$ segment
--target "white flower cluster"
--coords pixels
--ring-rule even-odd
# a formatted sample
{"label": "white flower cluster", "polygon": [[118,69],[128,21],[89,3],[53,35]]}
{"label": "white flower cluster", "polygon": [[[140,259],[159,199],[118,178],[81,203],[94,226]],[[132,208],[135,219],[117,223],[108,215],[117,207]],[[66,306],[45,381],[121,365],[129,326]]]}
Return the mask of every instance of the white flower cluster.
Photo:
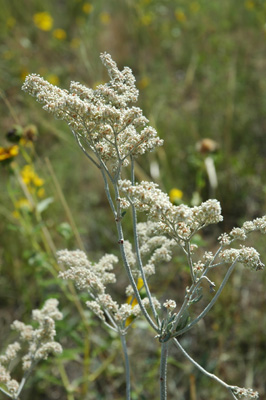
{"label": "white flower cluster", "polygon": [[147,125],[148,121],[143,115],[140,108],[130,106],[138,100],[138,91],[135,85],[135,77],[127,66],[121,72],[109,54],[103,53],[100,58],[108,71],[110,82],[99,86],[94,91],[76,82],[71,82],[69,91],[60,89],[46,81],[38,75],[34,74],[27,76],[22,89],[35,97],[39,102],[44,104],[44,109],[52,113],[55,117],[66,121],[76,135],[83,138],[92,151],[105,162],[110,160],[116,166],[118,161],[126,164],[126,160],[129,155],[137,156],[162,145],[163,141],[157,135],[156,130]]}
{"label": "white flower cluster", "polygon": [[10,362],[16,358],[21,348],[21,344],[18,342],[26,342],[28,347],[28,352],[22,357],[22,369],[26,372],[32,368],[42,359],[47,359],[49,354],[57,354],[62,352],[62,348],[60,344],[54,340],[56,334],[55,327],[55,320],[59,320],[62,319],[62,313],[57,309],[58,301],[55,299],[48,299],[41,310],[33,310],[32,317],[34,321],[38,322],[39,326],[35,329],[30,325],[26,325],[22,322],[15,320],[11,326],[12,329],[16,330],[19,334],[19,341],[17,341],[7,347],[5,354],[0,356],[0,383],[4,384],[7,390],[13,397],[19,389],[19,384],[15,379],[11,379],[10,373],[8,369]]}
{"label": "white flower cluster", "polygon": [[171,203],[168,195],[160,190],[156,183],[144,181],[133,186],[129,180],[120,180],[119,183],[120,190],[127,196],[128,200],[134,204],[137,210],[146,212],[152,220],[157,221],[157,230],[160,232],[166,232],[181,242],[189,240],[193,234],[201,228],[210,224],[215,224],[223,220],[220,204],[217,200],[209,200],[196,207],[189,207],[185,205],[176,206]]}
{"label": "white flower cluster", "polygon": [[165,308],[171,310],[171,311],[176,308],[176,303],[175,301],[170,299],[171,300],[166,300],[163,305]]}
{"label": "white flower cluster", "polygon": [[247,221],[243,224],[243,228],[247,234],[248,233],[254,231],[259,231],[263,234],[266,234],[266,216],[262,216],[264,217],[254,219],[253,221]]}
{"label": "white flower cluster", "polygon": [[243,264],[246,267],[252,270],[260,270],[264,268],[264,264],[262,263],[260,259],[260,254],[254,249],[255,248],[242,246],[240,249],[227,249],[221,252],[220,255],[221,259],[226,263],[232,263],[236,261]]}
{"label": "white flower cluster", "polygon": [[61,250],[57,252],[58,262],[60,264],[68,267],[69,269],[58,274],[60,278],[73,280],[78,289],[87,289],[93,293],[98,294],[103,294],[105,291],[105,285],[108,283],[113,283],[116,281],[114,273],[108,272],[114,269],[113,268],[114,264],[118,262],[118,258],[111,254],[103,256],[98,263],[92,264],[88,259],[85,253],[80,250],[71,251],[65,250]]}
{"label": "white flower cluster", "polygon": [[257,391],[253,391],[253,389],[249,388],[248,389],[244,388],[235,387],[232,389],[234,394],[240,399],[246,400],[259,399],[259,394]]}
{"label": "white flower cluster", "polygon": [[[112,298],[110,294],[106,293],[106,283],[116,283],[115,274],[108,272],[113,269],[113,264],[118,263],[118,258],[112,254],[103,256],[98,263],[92,264],[88,259],[85,253],[79,250],[74,251],[62,250],[57,252],[59,265],[60,264],[68,267],[68,269],[59,273],[60,278],[73,280],[78,289],[86,289],[92,299],[92,300],[86,302],[87,307],[97,315],[101,320],[110,322],[110,318],[123,328],[125,322],[128,317],[132,316],[137,317],[141,312],[139,305],[124,304],[120,305],[115,301]],[[132,262],[134,263],[135,258],[129,245],[125,240],[125,242],[128,253],[132,252]],[[144,307],[149,307],[148,299],[143,299],[142,302]],[[161,307],[158,302],[154,297],[153,302],[155,307]]]}
{"label": "white flower cluster", "polygon": [[[165,236],[156,234],[157,228],[156,230],[157,224],[151,221],[140,223],[137,224],[137,230],[139,241],[139,249],[140,253],[143,263],[143,268],[144,272],[147,277],[155,274],[155,267],[160,263],[165,262],[169,262],[172,258],[172,249],[176,244],[173,239],[169,239]],[[127,241],[125,241],[125,250],[127,257],[128,262],[132,270],[133,274],[137,277],[141,277],[139,270],[137,268],[137,259],[135,254],[132,249],[132,245]]]}
{"label": "white flower cluster", "polygon": [[266,234],[266,216],[262,216],[264,217],[254,219],[253,221],[248,221],[244,222],[242,228],[237,227],[232,229],[229,233],[230,234],[225,233],[223,234],[218,238],[220,242],[223,246],[229,245],[235,240],[246,240],[248,234],[255,231],[259,231],[263,234]]}
{"label": "white flower cluster", "polygon": [[198,262],[193,263],[193,268],[194,274],[198,277],[203,272],[205,265],[206,264],[200,261],[196,261]]}

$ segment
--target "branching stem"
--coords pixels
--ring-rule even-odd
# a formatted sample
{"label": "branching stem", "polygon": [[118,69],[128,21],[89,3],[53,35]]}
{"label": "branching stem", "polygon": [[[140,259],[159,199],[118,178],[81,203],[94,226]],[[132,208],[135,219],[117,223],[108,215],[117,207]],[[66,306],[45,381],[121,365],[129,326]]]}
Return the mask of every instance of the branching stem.
{"label": "branching stem", "polygon": [[163,342],[161,346],[161,352],[160,371],[160,400],[167,400],[167,362],[168,350],[169,342]]}

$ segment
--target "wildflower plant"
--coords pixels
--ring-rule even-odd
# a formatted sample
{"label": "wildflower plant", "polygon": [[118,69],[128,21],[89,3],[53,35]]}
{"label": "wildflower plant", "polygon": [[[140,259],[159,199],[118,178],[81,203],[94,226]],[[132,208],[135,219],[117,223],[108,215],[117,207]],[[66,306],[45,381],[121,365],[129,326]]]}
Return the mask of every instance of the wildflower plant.
{"label": "wildflower plant", "polygon": [[[31,372],[41,360],[46,359],[52,354],[59,354],[62,352],[62,348],[60,344],[54,340],[56,334],[55,327],[55,320],[62,320],[62,314],[58,309],[58,301],[55,299],[48,299],[41,310],[36,309],[32,311],[32,318],[38,325],[37,329],[30,325],[26,325],[22,322],[15,320],[11,326],[11,328],[19,334],[18,340],[8,346],[4,354],[0,355],[0,391],[5,394],[13,400],[19,399],[19,397]],[[22,358],[22,364],[23,376],[20,382],[19,382],[11,377],[11,370],[14,365],[14,361],[17,359],[19,354],[23,350],[26,352]]]}
{"label": "wildflower plant", "polygon": [[[156,183],[144,181],[135,183],[134,162],[137,157],[155,149],[163,144],[155,129],[148,125],[148,120],[144,117],[140,108],[133,106],[139,97],[132,71],[126,66],[121,72],[109,54],[103,52],[101,59],[108,72],[110,79],[108,83],[99,85],[94,91],[76,82],[71,82],[70,90],[63,90],[50,84],[38,75],[28,75],[22,88],[44,105],[43,108],[58,118],[67,122],[78,144],[87,157],[101,172],[106,193],[117,229],[117,240],[122,260],[129,282],[126,293],[130,301],[124,304],[118,304],[108,292],[107,285],[117,282],[112,268],[119,260],[113,255],[106,255],[96,263],[90,262],[84,252],[63,250],[58,252],[58,261],[64,268],[59,277],[73,280],[78,288],[89,292],[90,299],[86,304],[109,328],[116,331],[121,338],[125,361],[126,379],[126,400],[131,399],[129,359],[125,337],[133,318],[143,316],[154,331],[161,349],[160,376],[160,399],[165,400],[167,396],[167,360],[170,341],[174,344],[189,361],[204,374],[223,386],[230,394],[232,399],[258,399],[258,393],[250,389],[243,389],[227,383],[207,371],[188,354],[179,341],[180,336],[189,331],[206,315],[218,299],[231,274],[238,263],[253,271],[262,270],[264,266],[257,251],[249,247],[234,245],[240,241],[245,241],[248,235],[255,230],[266,234],[266,217],[258,218],[244,223],[242,227],[233,229],[218,238],[218,248],[214,253],[209,251],[200,256],[192,237],[207,226],[218,223],[223,220],[220,203],[212,198],[195,207],[173,204],[167,194],[161,191]],[[190,273],[190,285],[185,288],[183,302],[177,306],[175,299],[158,300],[150,290],[149,280],[159,262],[169,262],[176,247],[185,254]],[[200,301],[206,283],[213,297],[197,316],[192,318],[190,311],[195,303]],[[134,244],[124,238],[123,228],[124,224],[123,218],[128,208],[131,208]],[[209,277],[210,272],[222,265],[226,265],[226,272],[218,288]],[[147,222],[137,224],[137,212],[144,212],[147,216]],[[130,180],[124,179],[126,167],[130,167]],[[145,299],[140,294],[140,290],[145,291]]]}

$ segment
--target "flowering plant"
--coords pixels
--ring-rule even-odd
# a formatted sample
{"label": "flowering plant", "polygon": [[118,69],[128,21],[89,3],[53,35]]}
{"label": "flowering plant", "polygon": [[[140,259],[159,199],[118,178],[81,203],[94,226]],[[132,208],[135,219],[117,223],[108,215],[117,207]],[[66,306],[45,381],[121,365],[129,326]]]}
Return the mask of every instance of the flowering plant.
{"label": "flowering plant", "polygon": [[[48,299],[41,310],[36,309],[32,311],[32,319],[38,323],[38,328],[34,329],[32,325],[26,325],[22,322],[15,320],[11,326],[11,328],[19,333],[19,337],[18,340],[8,346],[5,353],[0,356],[0,391],[5,394],[13,400],[18,400],[20,395],[29,376],[36,365],[43,359],[47,359],[50,354],[58,354],[62,352],[62,348],[60,344],[54,340],[56,332],[55,329],[55,320],[62,320],[62,313],[57,309],[58,301],[55,299]],[[28,350],[22,358],[22,364],[23,376],[20,383],[11,377],[10,370],[13,361],[18,357],[18,353],[26,346]]]}
{"label": "flowering plant", "polygon": [[[119,305],[107,291],[107,284],[117,282],[112,267],[119,259],[113,255],[106,255],[97,263],[90,262],[84,252],[63,250],[58,252],[58,261],[64,267],[59,277],[73,280],[78,288],[87,290],[91,298],[86,304],[109,328],[117,332],[121,339],[125,361],[126,383],[126,400],[131,398],[129,359],[125,337],[133,319],[142,315],[153,329],[161,347],[160,378],[160,399],[165,400],[167,396],[167,362],[169,343],[172,342],[200,371],[226,388],[233,399],[258,399],[258,393],[250,389],[244,389],[228,384],[207,371],[188,354],[179,341],[179,337],[191,329],[207,314],[219,297],[237,263],[241,263],[247,268],[253,271],[260,271],[264,266],[257,251],[253,248],[242,246],[235,248],[231,245],[238,241],[244,241],[250,232],[257,231],[266,234],[266,217],[258,218],[253,221],[245,222],[241,228],[235,228],[219,237],[219,246],[215,253],[209,251],[200,256],[196,245],[192,243],[193,236],[208,225],[219,223],[222,219],[220,203],[216,200],[211,199],[198,206],[173,205],[167,194],[163,193],[155,183],[144,181],[135,183],[134,162],[137,157],[163,144],[156,131],[151,127],[139,108],[132,105],[139,98],[132,72],[127,66],[121,72],[109,54],[103,53],[100,58],[107,69],[111,81],[92,90],[76,82],[71,82],[69,92],[54,86],[35,74],[28,76],[22,88],[43,104],[43,108],[58,118],[67,122],[78,144],[87,157],[101,172],[106,193],[116,225],[121,257],[129,282],[126,293],[130,300],[129,303]],[[150,290],[149,280],[159,262],[166,262],[170,260],[175,246],[184,253],[189,267],[191,283],[185,290],[183,303],[177,308],[176,301],[172,299],[159,301]],[[193,304],[201,300],[204,283],[208,285],[213,297],[197,317],[191,320],[189,312]],[[134,246],[124,238],[123,227],[123,218],[128,207],[132,212]],[[229,264],[219,288],[215,291],[216,284],[208,277],[211,270]],[[145,212],[148,218],[146,223],[137,224],[137,212]],[[130,165],[131,180],[123,179],[123,169]],[[145,299],[140,294],[141,288],[145,293]],[[161,312],[162,305],[166,311]]]}

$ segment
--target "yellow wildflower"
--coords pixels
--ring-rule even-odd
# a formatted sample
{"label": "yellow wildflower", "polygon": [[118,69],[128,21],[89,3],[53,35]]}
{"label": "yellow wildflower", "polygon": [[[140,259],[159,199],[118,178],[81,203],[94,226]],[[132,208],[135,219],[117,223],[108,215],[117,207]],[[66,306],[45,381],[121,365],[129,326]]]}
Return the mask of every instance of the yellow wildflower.
{"label": "yellow wildflower", "polygon": [[9,147],[3,148],[5,147],[0,147],[0,162],[5,160],[13,158],[18,155],[19,151],[19,147],[16,145],[14,145]]}
{"label": "yellow wildflower", "polygon": [[[133,296],[129,296],[127,299],[127,303],[132,305],[131,306],[133,309],[138,303],[135,297],[133,299]],[[142,278],[138,278],[137,287],[137,288],[139,292],[142,288],[144,284]],[[130,316],[132,317],[128,317],[125,324],[127,326],[133,321],[134,317]]]}
{"label": "yellow wildflower", "polygon": [[[127,298],[127,303],[129,304],[131,303],[133,309],[135,305],[138,304],[138,303],[135,297],[134,296],[134,300],[132,295]],[[137,287],[138,290],[140,291],[142,288],[144,284],[142,278],[138,278]],[[133,301],[131,300],[133,299]]]}
{"label": "yellow wildflower", "polygon": [[65,40],[67,36],[66,31],[64,29],[58,28],[59,29],[55,29],[53,32],[54,39],[55,38],[59,40]]}
{"label": "yellow wildflower", "polygon": [[177,9],[175,12],[175,16],[177,20],[177,21],[182,23],[186,22],[187,19],[185,14],[181,9]]}
{"label": "yellow wildflower", "polygon": [[35,174],[32,166],[30,165],[25,165],[22,170],[21,172],[21,176],[23,181],[26,185],[29,185],[33,180],[35,176]]}
{"label": "yellow wildflower", "polygon": [[91,3],[87,2],[85,3],[84,3],[82,7],[82,11],[86,14],[90,14],[93,10],[93,5]]}
{"label": "yellow wildflower", "polygon": [[44,180],[41,178],[36,174],[35,174],[33,179],[33,183],[36,187],[40,187],[44,185]]}
{"label": "yellow wildflower", "polygon": [[53,19],[51,15],[47,12],[40,12],[33,15],[33,21],[36,27],[41,30],[45,31],[49,31],[52,29],[53,23]]}
{"label": "yellow wildflower", "polygon": [[138,278],[137,287],[138,290],[142,289],[142,288],[144,284],[143,279],[142,278]]}
{"label": "yellow wildflower", "polygon": [[184,193],[180,190],[176,188],[174,188],[170,190],[169,194],[170,200],[173,204],[177,202],[178,203],[181,198],[182,200],[183,194]]}
{"label": "yellow wildflower", "polygon": [[[25,165],[21,171],[21,177],[24,183],[28,186],[28,190],[32,193],[36,192],[35,191],[35,187],[40,188],[44,185],[44,180],[38,176],[38,175],[34,170],[33,166],[29,164],[27,165]],[[42,196],[38,194],[38,191],[37,194],[39,197],[43,197]],[[33,185],[32,186],[32,187],[29,186]]]}
{"label": "yellow wildflower", "polygon": [[110,14],[106,12],[102,12],[101,14],[100,12],[100,20],[102,24],[107,25],[109,24],[111,19]]}

